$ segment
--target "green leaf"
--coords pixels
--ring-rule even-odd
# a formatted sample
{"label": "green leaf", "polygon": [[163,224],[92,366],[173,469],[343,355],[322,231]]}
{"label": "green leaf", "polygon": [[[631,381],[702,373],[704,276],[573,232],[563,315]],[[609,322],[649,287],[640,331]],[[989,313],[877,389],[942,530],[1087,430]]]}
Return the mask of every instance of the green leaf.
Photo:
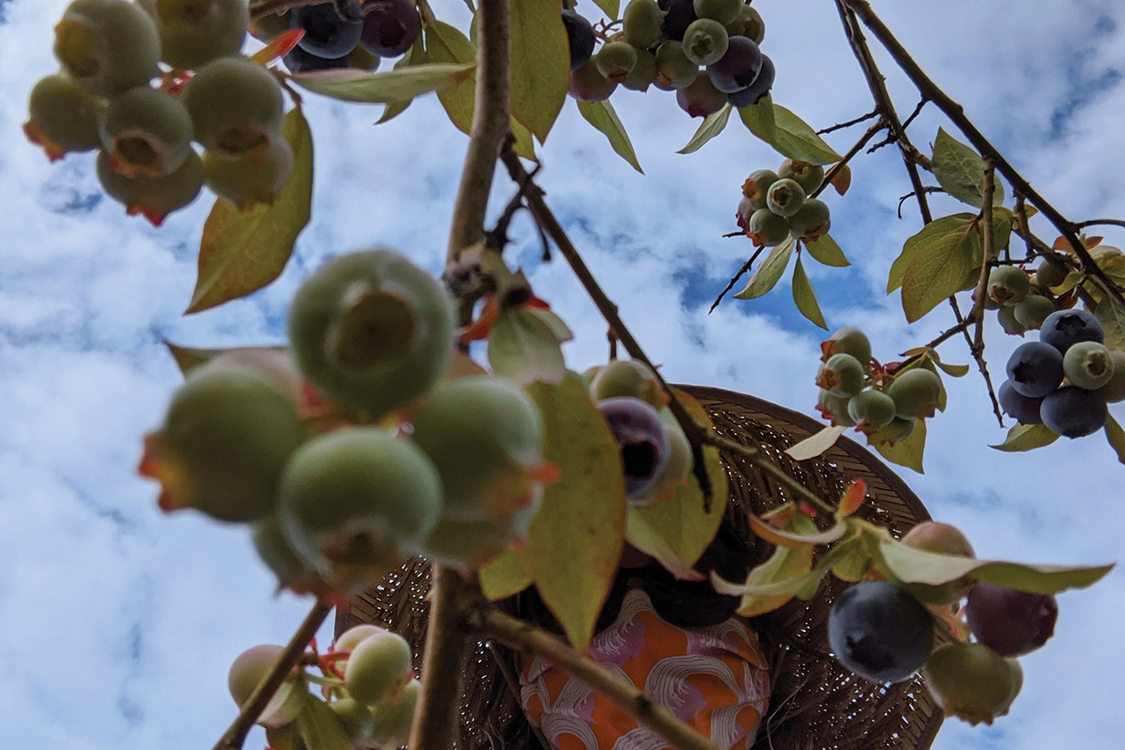
{"label": "green leaf", "polygon": [[748,129],[756,136],[772,146],[780,153],[788,158],[806,161],[816,165],[825,165],[839,161],[843,158],[836,152],[807,124],[792,112],[781,105],[774,104],[768,95],[755,106],[740,108],[740,117]]}
{"label": "green leaf", "polygon": [[849,538],[841,541],[836,548],[841,550],[841,557],[832,567],[832,573],[839,579],[849,582],[857,582],[863,579],[870,568],[872,555],[870,547],[863,535],[858,534],[853,538]]}
{"label": "green leaf", "polygon": [[164,344],[174,359],[182,374],[186,375],[192,370],[208,361],[224,351],[224,349],[211,349],[184,347],[165,340]]}
{"label": "green leaf", "polygon": [[962,377],[969,373],[971,367],[967,364],[958,365],[945,363],[934,357],[935,364],[949,375],[955,377]]}
{"label": "green leaf", "polygon": [[837,519],[835,524],[827,530],[821,531],[814,525],[799,531],[793,531],[786,529],[779,529],[751,514],[749,518],[754,535],[776,546],[783,547],[798,547],[808,545],[826,545],[841,539],[850,528],[844,519]]}
{"label": "green leaf", "polygon": [[952,252],[954,248],[967,241],[967,234],[974,215],[966,213],[958,214],[939,218],[924,226],[918,233],[907,239],[900,254],[892,264],[888,278],[887,293],[889,294],[901,286],[905,271],[916,255],[925,248],[936,246],[947,248],[947,252]]}
{"label": "green leaf", "polygon": [[1104,430],[1105,434],[1110,445],[1115,451],[1120,463],[1125,463],[1125,432],[1112,415],[1108,415]]}
{"label": "green leaf", "polygon": [[566,371],[565,362],[560,347],[560,342],[550,324],[544,321],[533,312],[522,307],[504,309],[499,315],[489,334],[487,345],[487,356],[494,373],[510,378],[523,385],[540,380],[551,383],[560,383]]}
{"label": "green leaf", "polygon": [[282,132],[294,151],[294,169],[276,200],[271,205],[257,204],[249,211],[242,211],[227,200],[217,199],[204,227],[198,262],[198,278],[192,298],[185,314],[195,313],[247,295],[267,285],[281,273],[292,253],[295,241],[310,219],[311,209],[313,165],[313,144],[307,122],[298,108],[285,115]]}
{"label": "green leaf", "polygon": [[795,303],[802,314],[809,320],[818,326],[826,330],[828,329],[810,281],[803,267],[800,256],[798,256],[792,280],[792,292]]}
{"label": "green leaf", "polygon": [[539,161],[535,151],[535,144],[531,132],[513,117],[511,121],[512,134],[514,138],[513,151],[519,156],[534,161]]}
{"label": "green leaf", "polygon": [[[425,63],[428,59],[423,45],[423,38],[420,34],[413,44],[393,66],[393,70],[402,70],[411,66]],[[413,97],[403,101],[387,103],[381,116],[375,124],[381,124],[392,120],[408,108],[413,101]]]}
{"label": "green leaf", "polygon": [[306,747],[318,750],[352,750],[352,744],[347,730],[341,718],[320,699],[310,695],[303,709],[296,719],[298,732]]}
{"label": "green leaf", "polygon": [[627,161],[635,169],[643,175],[643,171],[637,159],[635,152],[628,136],[612,105],[608,101],[594,102],[584,102],[579,101],[577,105],[580,113],[587,121],[606,136],[615,152]]}
{"label": "green leaf", "polygon": [[561,18],[558,0],[521,0],[510,3],[510,36],[511,114],[543,144],[566,99],[570,73],[567,35]]}
{"label": "green leaf", "polygon": [[707,116],[703,121],[689,142],[676,153],[685,154],[695,152],[705,144],[724,130],[728,123],[732,107],[729,102],[719,110]]}
{"label": "green leaf", "polygon": [[938,585],[958,580],[964,576],[1018,590],[1046,594],[1055,594],[1067,589],[1086,587],[1096,582],[1112,569],[1113,565],[1085,566],[1031,565],[1000,561],[990,561],[936,553],[909,546],[893,540],[882,540],[878,547],[878,553],[889,571],[901,582],[931,585]]}
{"label": "green leaf", "polygon": [[619,20],[620,0],[593,0],[594,4],[602,10],[608,19],[613,20]]}
{"label": "green leaf", "polygon": [[766,258],[754,272],[744,289],[733,296],[738,299],[751,299],[759,297],[769,292],[778,282],[783,274],[795,247],[795,240],[791,237],[774,247]]}
{"label": "green leaf", "polygon": [[833,267],[848,267],[850,263],[837,243],[828,233],[818,238],[805,242],[805,246],[811,256],[821,264]]}
{"label": "green leaf", "polygon": [[[983,185],[986,166],[984,160],[969,146],[961,143],[948,134],[944,129],[939,128],[934,147],[932,164],[933,172],[941,187],[953,197],[979,209],[983,200]],[[1002,183],[996,180],[993,199],[993,205],[1002,205],[1004,198],[1004,189]]]}
{"label": "green leaf", "polygon": [[475,68],[475,63],[429,63],[386,72],[371,72],[348,68],[291,74],[292,79],[305,89],[343,101],[370,103],[399,103],[410,100],[421,94],[436,91],[457,85],[469,78]]}
{"label": "green leaf", "polygon": [[[662,561],[674,573],[676,567],[664,560],[669,554],[686,566],[693,565],[713,539],[718,530],[727,502],[727,483],[718,450],[712,446],[704,446],[703,451],[705,468],[712,484],[713,494],[710,510],[706,512],[703,494],[694,476],[689,476],[687,483],[679,488],[672,499],[652,505],[629,509],[628,540],[636,547]],[[676,389],[675,393],[696,422],[708,427],[713,423],[697,400]]]}
{"label": "green leaf", "polygon": [[516,551],[546,603],[562,625],[571,643],[579,650],[585,650],[615,574],[624,539],[627,507],[619,449],[610,429],[578,377],[571,374],[558,385],[535,383],[526,389],[540,411],[544,431],[543,458],[558,467],[561,479],[545,487],[541,506],[532,523],[528,545]]}
{"label": "green leaf", "polygon": [[[749,618],[775,610],[789,601],[803,582],[794,587],[792,591],[786,590],[788,582],[794,581],[810,572],[812,565],[812,547],[790,548],[778,547],[766,562],[751,570],[744,584],[740,585],[725,581],[716,573],[712,573],[712,582],[716,592],[742,597],[738,613]],[[761,587],[776,585],[782,583],[781,590],[762,592]]]}
{"label": "green leaf", "polygon": [[923,473],[923,458],[926,436],[925,420],[918,419],[912,432],[906,439],[890,444],[874,443],[875,449],[887,460],[895,464],[909,468],[921,474]]}
{"label": "green leaf", "polygon": [[1121,307],[1113,298],[1107,297],[1098,304],[1094,314],[1101,323],[1103,328],[1105,345],[1111,349],[1118,350],[1125,349],[1125,308]]}
{"label": "green leaf", "polygon": [[489,563],[478,571],[479,579],[482,590],[486,597],[491,600],[498,600],[515,594],[523,590],[533,583],[531,576],[514,550],[508,549],[495,558]]}
{"label": "green leaf", "polygon": [[1010,429],[1005,440],[1002,444],[990,446],[995,449],[1006,452],[1023,452],[1046,446],[1057,440],[1059,436],[1043,424],[1028,425],[1018,424]]}
{"label": "green leaf", "polygon": [[[432,63],[475,64],[476,54],[474,46],[464,34],[455,27],[437,20],[434,24],[426,26],[423,35],[426,55]],[[456,85],[444,88],[438,92],[438,96],[452,123],[465,134],[469,133],[472,125],[475,102],[475,73]]]}
{"label": "green leaf", "polygon": [[833,446],[841,435],[846,431],[847,426],[835,425],[826,427],[785,450],[785,453],[795,460],[800,461],[819,456]]}
{"label": "green leaf", "polygon": [[960,239],[949,233],[943,241],[928,243],[918,247],[903,274],[901,296],[903,309],[908,322],[915,322],[943,301],[960,290],[972,264],[971,252]]}

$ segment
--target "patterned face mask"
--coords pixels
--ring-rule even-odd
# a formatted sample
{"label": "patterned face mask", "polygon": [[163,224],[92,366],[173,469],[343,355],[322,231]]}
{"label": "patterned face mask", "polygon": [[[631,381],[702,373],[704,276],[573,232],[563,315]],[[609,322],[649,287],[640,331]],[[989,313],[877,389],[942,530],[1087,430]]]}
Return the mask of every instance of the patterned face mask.
{"label": "patterned face mask", "polygon": [[[723,748],[751,748],[760,722],[767,708],[770,690],[768,665],[753,629],[737,616],[710,627],[680,628],[660,618],[643,589],[628,589],[615,622],[595,635],[586,654],[643,690],[650,697]],[[553,750],[660,750],[670,747],[663,739],[584,684],[537,656],[520,665],[521,702],[530,721],[539,727]]]}

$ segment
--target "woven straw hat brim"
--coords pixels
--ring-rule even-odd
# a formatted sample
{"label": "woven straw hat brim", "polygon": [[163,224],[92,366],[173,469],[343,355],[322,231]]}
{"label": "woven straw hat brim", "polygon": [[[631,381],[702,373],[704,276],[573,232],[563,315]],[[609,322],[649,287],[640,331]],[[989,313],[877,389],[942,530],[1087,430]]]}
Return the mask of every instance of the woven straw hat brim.
{"label": "woven straw hat brim", "polygon": [[[918,676],[892,686],[872,683],[846,670],[828,654],[827,619],[833,601],[848,585],[830,575],[825,578],[817,595],[807,602],[794,599],[779,610],[757,619],[775,650],[771,703],[753,750],[922,750],[931,746],[943,715]],[[796,463],[783,450],[823,428],[823,424],[807,416],[752,396],[711,387],[677,386],[698,400],[711,416],[717,432],[727,438],[766,451],[778,466],[829,502],[834,502],[853,479],[865,480],[868,498],[856,515],[889,529],[897,537],[930,515],[904,482],[864,447],[842,436],[830,450],[815,458]],[[512,734],[512,726],[519,724],[518,705],[498,660],[488,644],[478,643],[466,672],[461,710],[462,730],[458,747],[468,750],[491,748],[499,736],[504,750],[522,750],[525,741]],[[352,599],[351,611],[337,618],[337,633],[358,622],[373,622],[400,632],[411,641],[419,664],[429,605],[424,601],[430,582],[428,562],[417,557]],[[787,490],[740,456],[723,453],[731,502],[759,514],[788,501]],[[483,716],[476,706],[492,707]]]}

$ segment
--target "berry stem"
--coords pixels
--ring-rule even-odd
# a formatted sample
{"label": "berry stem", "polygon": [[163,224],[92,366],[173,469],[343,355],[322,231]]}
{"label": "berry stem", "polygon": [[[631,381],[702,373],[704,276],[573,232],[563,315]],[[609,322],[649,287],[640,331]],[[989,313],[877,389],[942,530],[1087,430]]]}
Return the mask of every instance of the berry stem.
{"label": "berry stem", "polygon": [[988,280],[991,271],[995,264],[996,254],[993,239],[993,201],[995,193],[995,170],[992,160],[986,156],[982,187],[982,236],[983,260],[975,292],[976,296],[974,305],[968,319],[975,320],[975,328],[971,348],[971,352],[985,381],[1000,428],[1004,428],[1003,415],[984,358],[985,345],[984,340],[984,306]]}
{"label": "berry stem", "polygon": [[231,725],[214,746],[213,750],[240,750],[254,724],[262,712],[289,675],[293,668],[302,662],[307,648],[318,630],[332,610],[332,605],[318,600],[283,650],[278,661],[264,679],[256,688]]}

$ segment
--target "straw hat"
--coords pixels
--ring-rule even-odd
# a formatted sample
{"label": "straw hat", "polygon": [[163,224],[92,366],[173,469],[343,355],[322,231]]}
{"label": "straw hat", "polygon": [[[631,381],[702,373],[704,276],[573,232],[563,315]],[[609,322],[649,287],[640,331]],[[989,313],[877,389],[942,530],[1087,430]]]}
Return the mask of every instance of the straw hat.
{"label": "straw hat", "polygon": [[[828,653],[827,619],[832,603],[847,585],[827,575],[817,596],[806,603],[795,599],[779,610],[755,620],[775,651],[771,704],[758,735],[755,750],[925,749],[930,746],[944,717],[918,676],[889,687],[872,683],[843,669]],[[752,396],[710,387],[678,386],[699,401],[712,418],[716,431],[724,437],[765,450],[780,467],[828,501],[838,497],[851,480],[861,478],[867,483],[867,500],[856,515],[884,526],[898,536],[930,515],[904,482],[869,451],[847,438],[840,438],[834,447],[817,458],[795,463],[783,450],[824,427],[812,418]],[[517,696],[513,693],[509,659],[489,644],[478,643],[466,672],[461,708],[462,732],[457,746],[465,750],[484,750],[494,747],[523,750],[529,743]],[[430,583],[430,564],[417,557],[352,599],[351,611],[337,618],[337,633],[359,622],[373,622],[400,632],[413,643],[418,664],[429,606],[424,599]],[[786,490],[738,456],[723,454],[731,503],[760,513],[787,501]]]}

